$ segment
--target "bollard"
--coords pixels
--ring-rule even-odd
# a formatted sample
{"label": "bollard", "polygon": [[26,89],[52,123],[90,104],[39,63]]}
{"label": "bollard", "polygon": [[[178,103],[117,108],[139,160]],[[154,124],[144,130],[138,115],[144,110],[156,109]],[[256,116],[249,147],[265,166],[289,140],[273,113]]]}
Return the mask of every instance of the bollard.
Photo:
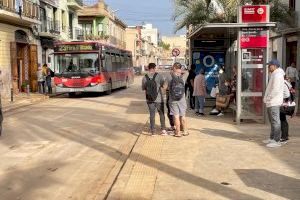
{"label": "bollard", "polygon": [[11,102],[13,102],[14,101],[13,96],[13,88],[11,88]]}
{"label": "bollard", "polygon": [[29,97],[30,93],[30,87],[31,86],[27,85],[27,94]]}

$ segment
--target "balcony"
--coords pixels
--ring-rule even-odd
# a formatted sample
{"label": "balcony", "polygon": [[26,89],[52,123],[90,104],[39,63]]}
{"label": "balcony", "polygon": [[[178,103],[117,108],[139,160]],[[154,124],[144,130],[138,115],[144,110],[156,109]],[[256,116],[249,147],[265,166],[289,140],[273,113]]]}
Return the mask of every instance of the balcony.
{"label": "balcony", "polygon": [[117,47],[122,49],[126,49],[126,42],[122,41],[119,39],[113,36],[109,36],[109,40],[108,40],[110,44],[111,44]]}
{"label": "balcony", "polygon": [[39,35],[43,37],[55,38],[56,37],[61,33],[60,26],[60,21],[56,20],[54,22],[51,18],[47,18],[49,19],[42,21],[42,24],[40,26],[40,31]]}
{"label": "balcony", "polygon": [[74,10],[79,10],[83,9],[83,1],[81,0],[67,0],[67,3],[68,7]]}
{"label": "balcony", "polygon": [[[9,21],[9,22],[14,24],[19,25],[30,27],[33,25],[42,23],[39,20],[40,16],[39,15],[39,5],[28,0],[16,1],[18,0],[0,0],[0,20],[3,21]],[[19,3],[22,2],[24,3]]]}

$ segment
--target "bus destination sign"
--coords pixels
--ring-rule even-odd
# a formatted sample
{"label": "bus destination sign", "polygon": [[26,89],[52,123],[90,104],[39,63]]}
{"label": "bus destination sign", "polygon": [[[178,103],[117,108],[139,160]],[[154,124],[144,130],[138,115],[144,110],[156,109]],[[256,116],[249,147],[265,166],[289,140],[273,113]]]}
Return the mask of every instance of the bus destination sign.
{"label": "bus destination sign", "polygon": [[55,51],[56,52],[72,52],[77,51],[75,52],[80,51],[94,51],[99,50],[99,47],[95,44],[63,44],[56,46]]}

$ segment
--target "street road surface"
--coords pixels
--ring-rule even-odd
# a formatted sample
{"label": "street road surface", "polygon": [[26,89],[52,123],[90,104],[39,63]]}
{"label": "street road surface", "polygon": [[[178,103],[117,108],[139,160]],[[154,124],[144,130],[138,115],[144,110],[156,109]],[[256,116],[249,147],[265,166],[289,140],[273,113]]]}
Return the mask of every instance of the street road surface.
{"label": "street road surface", "polygon": [[136,84],[127,89],[118,90],[111,95],[90,96],[86,95],[70,98],[66,96],[50,100],[46,102],[14,111],[6,114],[5,118],[3,135],[0,139],[0,151],[1,155],[0,170],[0,200],[7,200],[23,199],[21,200],[52,199],[58,200],[67,199],[101,199],[105,197],[139,135],[147,120],[147,111],[140,87],[141,78],[137,78]]}

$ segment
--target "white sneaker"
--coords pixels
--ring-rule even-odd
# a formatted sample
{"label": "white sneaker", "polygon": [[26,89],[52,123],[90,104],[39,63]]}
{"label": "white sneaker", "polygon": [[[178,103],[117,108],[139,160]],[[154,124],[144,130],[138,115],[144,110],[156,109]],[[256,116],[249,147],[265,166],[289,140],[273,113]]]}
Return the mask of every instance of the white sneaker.
{"label": "white sneaker", "polygon": [[267,139],[262,141],[264,144],[268,144],[273,141],[275,140]]}
{"label": "white sneaker", "polygon": [[224,115],[221,111],[217,116],[219,117],[224,116]]}
{"label": "white sneaker", "polygon": [[267,147],[274,148],[281,147],[281,143],[279,142],[273,141],[266,145]]}
{"label": "white sneaker", "polygon": [[166,130],[162,130],[161,133],[162,136],[167,136],[168,134]]}

